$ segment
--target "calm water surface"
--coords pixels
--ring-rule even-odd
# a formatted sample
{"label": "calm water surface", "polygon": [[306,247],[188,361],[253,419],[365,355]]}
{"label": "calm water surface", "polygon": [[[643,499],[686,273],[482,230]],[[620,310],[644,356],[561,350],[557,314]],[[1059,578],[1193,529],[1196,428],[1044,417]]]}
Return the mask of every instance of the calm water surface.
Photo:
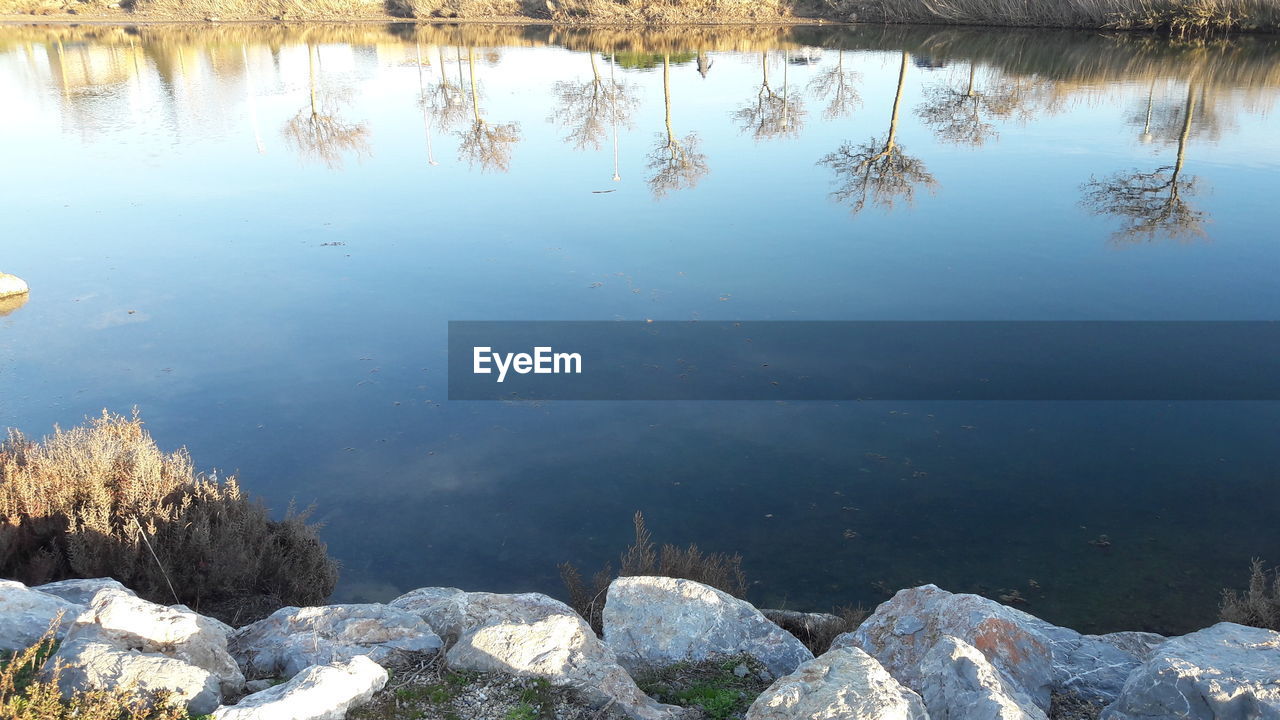
{"label": "calm water surface", "polygon": [[0,154],[4,159],[0,270],[23,275],[34,289],[26,306],[0,308],[0,423],[38,435],[102,410],[138,408],[163,447],[189,446],[199,466],[235,473],[279,513],[292,501],[314,505],[332,551],[344,562],[340,599],[382,599],[423,584],[559,593],[558,561],[596,568],[627,543],[631,513],[643,509],[657,540],[743,553],[757,604],[808,609],[882,601],[885,590],[923,582],[996,596],[1019,590],[1033,613],[1087,630],[1182,630],[1212,620],[1220,587],[1242,582],[1251,555],[1280,561],[1280,409],[1273,403],[449,403],[444,382],[447,320],[860,320],[1279,320],[1280,40],[1265,37],[1198,45],[1087,34],[897,28],[567,32],[546,28],[268,27],[0,27]]}

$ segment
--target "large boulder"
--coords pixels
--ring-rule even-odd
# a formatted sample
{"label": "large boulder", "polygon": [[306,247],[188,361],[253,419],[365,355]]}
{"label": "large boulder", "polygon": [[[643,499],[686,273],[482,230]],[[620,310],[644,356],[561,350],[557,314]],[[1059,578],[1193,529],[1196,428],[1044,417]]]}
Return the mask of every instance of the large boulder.
{"label": "large boulder", "polygon": [[925,655],[921,663],[923,682],[921,693],[931,720],[1047,720],[1047,714],[1018,688],[1006,680],[981,652],[963,641],[950,636],[944,636]]}
{"label": "large boulder", "polygon": [[1049,707],[1054,674],[1050,641],[1030,621],[1036,618],[975,595],[949,593],[930,584],[900,591],[882,605],[853,632],[838,636],[831,647],[860,647],[878,660],[893,677],[919,693],[925,680],[920,666],[926,654],[946,635],[958,638],[979,650],[991,664],[1043,709]]}
{"label": "large boulder", "polygon": [[358,655],[345,662],[312,666],[297,674],[287,682],[247,696],[234,706],[221,706],[213,715],[214,720],[343,720],[348,710],[366,702],[378,691],[383,688],[388,678],[388,672],[366,656]]}
{"label": "large boulder", "polygon": [[0,579],[0,653],[10,653],[24,649],[34,644],[50,627],[56,618],[62,618],[54,634],[61,634],[85,608],[59,597],[32,589],[19,582]]}
{"label": "large boulder", "polygon": [[1280,632],[1223,622],[1200,631],[1169,640],[1156,648],[1151,657],[1130,675],[1118,699],[1103,711],[1101,720],[1153,720],[1157,718],[1177,718],[1189,720],[1275,720],[1280,718]]}
{"label": "large boulder", "polygon": [[636,720],[666,720],[684,715],[680,708],[660,704],[643,693],[617,661],[616,655],[597,638],[589,625],[568,606],[542,594],[532,593],[505,595],[478,592],[471,593],[449,588],[423,588],[399,597],[390,604],[419,614],[439,634],[454,641],[446,655],[446,664],[453,669],[543,677],[554,685],[572,688],[596,707],[615,706]]}
{"label": "large boulder", "polygon": [[358,656],[367,656],[376,663],[383,663],[398,651],[433,652],[441,647],[442,641],[432,628],[417,615],[398,608],[380,604],[348,604],[305,608],[290,607],[282,608],[266,618],[236,631],[230,640],[230,651],[249,677],[292,677],[310,666],[344,662]]}
{"label": "large boulder", "polygon": [[746,720],[927,720],[929,716],[921,699],[916,693],[902,686],[873,658],[859,648],[844,648],[833,650],[801,664],[795,671],[778,679],[755,700],[746,714]]}
{"label": "large boulder", "polygon": [[1130,673],[1142,662],[1142,654],[1163,637],[1145,633],[1119,633],[1108,636],[1083,635],[977,595],[949,593],[930,584],[901,591],[877,609],[856,631],[837,637],[832,647],[858,646],[875,656],[893,675],[913,689],[921,689],[920,661],[943,636],[951,635],[978,649],[988,661],[1042,709],[1048,709],[1052,691],[1069,692],[1094,703],[1107,704],[1116,698]]}
{"label": "large boulder", "polygon": [[244,677],[227,649],[227,639],[221,625],[193,612],[150,603],[122,590],[105,589],[98,592],[89,608],[78,617],[68,632],[55,657],[66,666],[60,679],[64,694],[87,688],[133,687],[140,691],[168,690],[194,714],[208,713],[217,707],[223,696],[239,693],[244,685]]}
{"label": "large boulder", "polygon": [[207,670],[156,651],[145,651],[130,648],[104,633],[99,626],[91,624],[72,629],[54,657],[63,667],[58,677],[60,689],[67,698],[82,690],[126,688],[141,694],[156,691],[167,691],[173,700],[184,704],[192,715],[207,714],[216,709],[225,695],[221,679]]}
{"label": "large boulder", "polygon": [[813,655],[796,637],[769,620],[751,604],[711,587],[689,580],[664,577],[620,577],[610,584],[603,613],[604,642],[616,653],[622,665],[632,672],[684,661],[698,661],[719,656],[749,654],[760,660],[776,678],[792,672],[801,664],[813,659]]}
{"label": "large boulder", "polygon": [[32,589],[48,594],[54,595],[77,605],[87,606],[91,603],[98,592],[105,589],[117,590],[133,595],[134,593],[116,580],[109,578],[95,578],[91,579],[69,579],[36,586]]}

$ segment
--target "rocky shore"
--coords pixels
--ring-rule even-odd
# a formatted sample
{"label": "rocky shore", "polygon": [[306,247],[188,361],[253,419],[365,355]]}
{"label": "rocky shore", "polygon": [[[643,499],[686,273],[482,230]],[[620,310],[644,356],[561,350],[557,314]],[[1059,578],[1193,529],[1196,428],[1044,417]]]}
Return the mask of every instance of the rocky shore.
{"label": "rocky shore", "polygon": [[[444,588],[417,589],[386,603],[282,608],[263,620],[237,629],[184,607],[150,603],[111,579],[68,580],[30,588],[14,581],[0,581],[0,650],[7,654],[34,644],[55,621],[63,693],[106,686],[169,691],[195,716],[210,715],[217,720],[337,720],[348,717],[429,717],[426,713],[395,714],[420,696],[425,703],[465,698],[470,710],[440,716],[463,718],[587,717],[662,720],[744,716],[746,720],[852,719],[937,720],[998,720],[1097,717],[1107,720],[1174,718],[1245,720],[1280,718],[1280,633],[1226,622],[1177,638],[1138,632],[1083,635],[979,596],[951,593],[930,585],[901,590],[817,658],[796,638],[747,602],[693,581],[659,577],[623,577],[608,586],[601,638],[568,606],[541,593],[499,594]],[[663,704],[642,690],[636,680],[659,670],[727,658],[731,675],[758,680],[764,692],[743,700],[745,713],[711,715],[706,707]],[[448,691],[412,691],[411,679],[428,668],[458,673]],[[495,715],[489,705],[556,698],[528,713],[507,709]]]}

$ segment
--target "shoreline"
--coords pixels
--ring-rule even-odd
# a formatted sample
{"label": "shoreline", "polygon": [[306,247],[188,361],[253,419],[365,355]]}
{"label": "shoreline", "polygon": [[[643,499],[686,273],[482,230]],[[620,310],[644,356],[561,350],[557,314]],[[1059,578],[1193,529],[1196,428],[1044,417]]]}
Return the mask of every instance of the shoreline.
{"label": "shoreline", "polygon": [[[0,650],[21,654],[22,662],[45,668],[0,690],[0,702],[45,693],[79,703],[111,687],[102,705],[157,701],[174,717],[222,720],[271,720],[287,711],[300,720],[455,720],[535,720],[543,716],[580,720],[814,720],[833,716],[834,708],[870,720],[910,717],[1016,717],[1025,720],[1132,720],[1176,715],[1188,683],[1217,719],[1244,718],[1232,708],[1280,709],[1280,697],[1267,687],[1280,667],[1276,630],[1224,621],[1176,637],[1132,630],[1089,636],[998,602],[928,584],[905,588],[857,619],[764,609],[700,582],[660,574],[613,578],[604,592],[603,628],[595,627],[568,605],[541,593],[504,594],[437,586],[417,587],[385,603],[284,606],[259,620],[231,626],[189,607],[151,602],[110,577],[71,579],[33,586],[0,580]],[[977,714],[982,708],[1005,708],[1006,714]]]}

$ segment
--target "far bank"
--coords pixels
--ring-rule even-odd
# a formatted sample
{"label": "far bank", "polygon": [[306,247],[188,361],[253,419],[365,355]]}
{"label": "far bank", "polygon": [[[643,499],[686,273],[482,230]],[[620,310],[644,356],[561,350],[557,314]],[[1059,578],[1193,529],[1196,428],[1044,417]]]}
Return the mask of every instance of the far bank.
{"label": "far bank", "polygon": [[46,21],[91,22],[138,22],[323,21],[356,22],[419,21],[548,22],[557,24],[642,26],[742,24],[838,23],[917,24],[1140,31],[1199,38],[1231,32],[1274,32],[1280,29],[1280,0],[1068,0],[1027,3],[1001,0],[739,0],[172,0],[0,0],[0,22]]}

